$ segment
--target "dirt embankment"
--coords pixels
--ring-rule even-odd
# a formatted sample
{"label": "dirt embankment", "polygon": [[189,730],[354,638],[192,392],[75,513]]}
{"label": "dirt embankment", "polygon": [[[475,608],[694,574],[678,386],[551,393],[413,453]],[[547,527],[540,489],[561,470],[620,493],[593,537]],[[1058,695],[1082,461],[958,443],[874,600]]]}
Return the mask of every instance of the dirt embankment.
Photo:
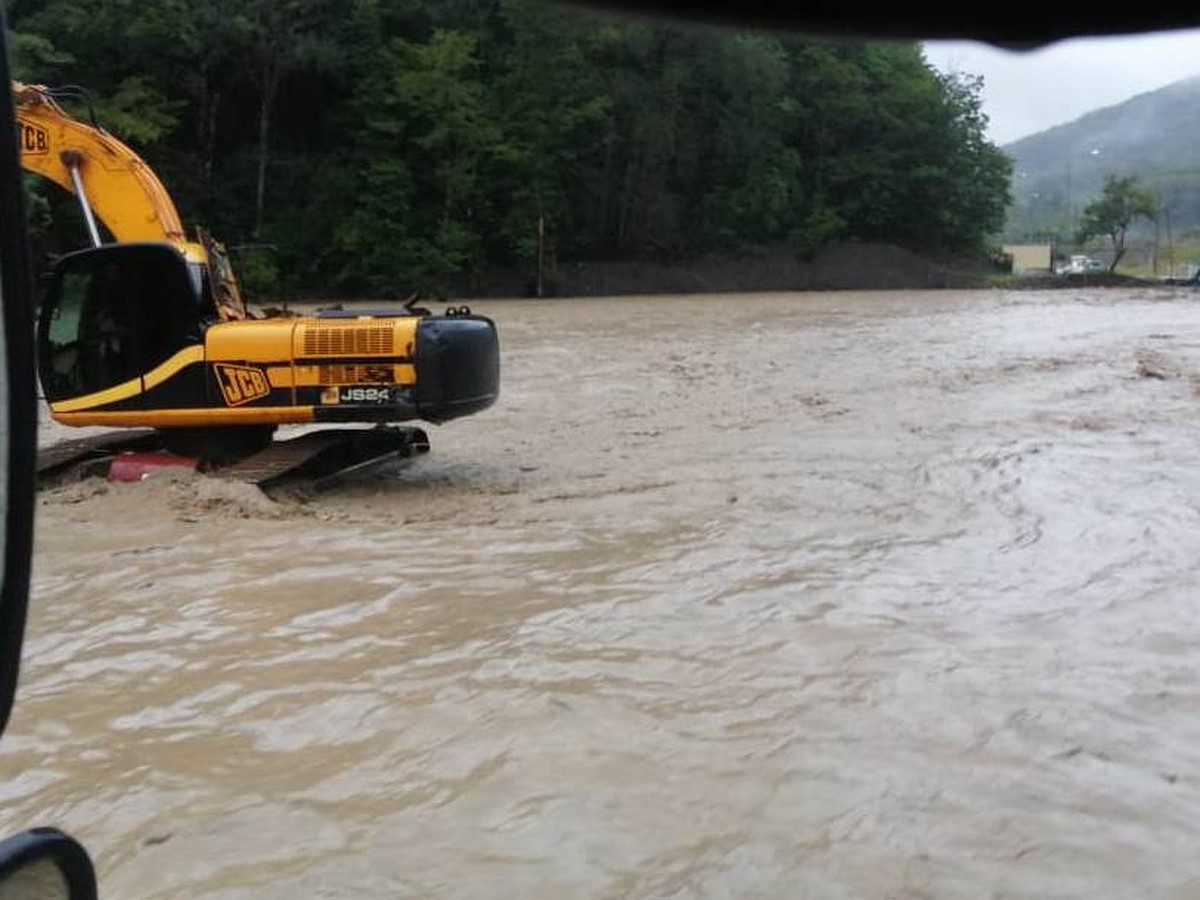
{"label": "dirt embankment", "polygon": [[[688,260],[664,261],[651,260],[563,262],[544,276],[543,295],[549,297],[617,296],[635,294],[776,292],[780,291],[969,289],[999,286],[1007,289],[1032,290],[1108,287],[1144,287],[1159,284],[1127,275],[1102,272],[1076,275],[1004,276],[983,260],[929,258],[893,245],[853,242],[804,255],[789,247],[756,248],[730,254],[711,254]],[[472,284],[457,285],[456,295],[475,297],[529,297],[537,295],[536,272],[515,268],[496,268],[480,274]]]}
{"label": "dirt embankment", "polygon": [[[803,256],[790,247],[757,248],[736,254],[708,255],[690,260],[668,262],[647,260],[631,261],[562,262],[544,281],[545,296],[606,296],[671,293],[724,293],[810,290],[918,289],[986,287],[986,265],[952,264],[932,260],[893,245],[868,243],[850,243]],[[536,294],[536,273],[504,268],[485,272],[466,293],[476,296],[531,296]]]}

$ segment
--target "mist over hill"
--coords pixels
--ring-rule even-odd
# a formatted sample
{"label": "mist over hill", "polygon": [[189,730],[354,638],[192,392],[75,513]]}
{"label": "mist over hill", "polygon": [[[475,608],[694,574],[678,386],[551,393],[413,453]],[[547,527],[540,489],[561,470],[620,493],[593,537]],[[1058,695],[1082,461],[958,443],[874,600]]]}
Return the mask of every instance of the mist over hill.
{"label": "mist over hill", "polygon": [[1013,160],[1013,200],[1005,230],[1005,239],[1016,240],[1054,236],[1071,238],[1082,208],[1098,196],[1106,175],[1135,176],[1160,194],[1163,212],[1158,226],[1180,234],[1200,228],[1200,74],[1087,114],[1072,122],[1056,126],[1002,147]]}

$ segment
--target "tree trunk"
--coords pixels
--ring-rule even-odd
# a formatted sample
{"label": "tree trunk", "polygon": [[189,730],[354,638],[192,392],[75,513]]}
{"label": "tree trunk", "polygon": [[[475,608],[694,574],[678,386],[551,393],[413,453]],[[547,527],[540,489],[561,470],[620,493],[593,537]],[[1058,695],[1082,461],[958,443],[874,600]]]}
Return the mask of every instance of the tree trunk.
{"label": "tree trunk", "polygon": [[259,153],[253,235],[256,239],[260,237],[265,207],[265,190],[268,155],[270,119],[274,96],[278,87],[279,77],[278,68],[269,64],[264,68],[259,119]]}
{"label": "tree trunk", "polygon": [[211,89],[208,72],[204,72],[199,121],[199,142],[201,149],[202,182],[206,207],[211,206],[212,186],[215,164],[217,115],[221,96],[220,91]]}
{"label": "tree trunk", "polygon": [[1122,230],[1112,236],[1114,256],[1108,271],[1111,274],[1115,273],[1116,268],[1125,251],[1125,232]]}

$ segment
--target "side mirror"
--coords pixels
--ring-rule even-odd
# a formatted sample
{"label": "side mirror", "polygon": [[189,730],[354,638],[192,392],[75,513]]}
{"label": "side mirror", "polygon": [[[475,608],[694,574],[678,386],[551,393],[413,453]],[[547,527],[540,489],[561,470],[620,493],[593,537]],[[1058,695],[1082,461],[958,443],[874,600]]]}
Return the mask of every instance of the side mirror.
{"label": "side mirror", "polygon": [[3,564],[0,580],[0,733],[7,722],[16,690],[29,590],[33,531],[37,412],[34,373],[32,284],[16,130],[8,61],[6,17],[0,7],[0,117],[0,332],[0,520],[3,524],[0,558]]}
{"label": "side mirror", "polygon": [[0,900],[97,900],[97,889],[94,869],[86,850],[70,836],[54,828],[35,828],[0,841]]}
{"label": "side mirror", "polygon": [[[32,283],[8,55],[6,14],[0,5],[0,137],[0,524],[0,731],[8,720],[16,690],[29,592],[33,531],[37,414],[34,372]],[[95,873],[85,848],[57,828],[35,828],[0,841],[0,900],[94,900],[97,896]]]}

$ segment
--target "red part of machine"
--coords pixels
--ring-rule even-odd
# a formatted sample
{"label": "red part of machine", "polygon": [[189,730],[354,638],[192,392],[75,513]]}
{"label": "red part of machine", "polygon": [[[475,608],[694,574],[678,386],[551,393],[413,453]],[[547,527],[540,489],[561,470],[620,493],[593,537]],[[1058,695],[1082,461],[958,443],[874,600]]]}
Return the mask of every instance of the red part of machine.
{"label": "red part of machine", "polygon": [[166,468],[185,468],[196,469],[199,463],[199,459],[162,452],[126,452],[116,455],[112,460],[108,471],[107,480],[115,482],[140,482],[153,474]]}

